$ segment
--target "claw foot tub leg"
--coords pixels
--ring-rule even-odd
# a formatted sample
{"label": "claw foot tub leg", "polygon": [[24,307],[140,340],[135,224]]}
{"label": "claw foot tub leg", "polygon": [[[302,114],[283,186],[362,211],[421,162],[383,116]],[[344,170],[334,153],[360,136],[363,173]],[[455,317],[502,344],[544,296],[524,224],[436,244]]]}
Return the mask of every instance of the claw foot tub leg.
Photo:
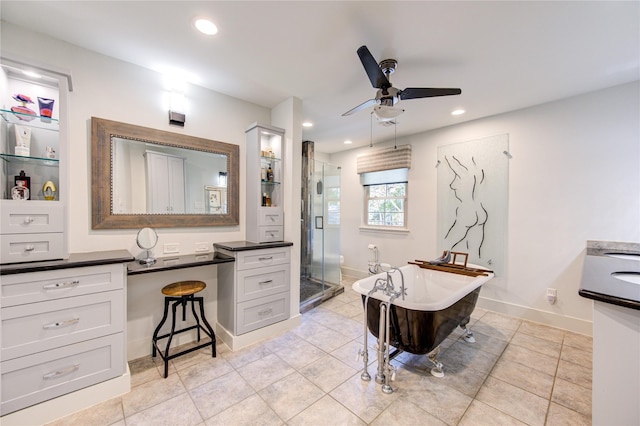
{"label": "claw foot tub leg", "polygon": [[428,359],[434,366],[430,371],[431,374],[436,377],[444,377],[443,364],[436,359],[440,351],[440,346],[437,346],[434,350],[427,354]]}
{"label": "claw foot tub leg", "polygon": [[470,317],[468,317],[458,326],[464,331],[463,338],[464,340],[469,343],[475,343],[476,341],[471,331],[467,326],[470,320]]}

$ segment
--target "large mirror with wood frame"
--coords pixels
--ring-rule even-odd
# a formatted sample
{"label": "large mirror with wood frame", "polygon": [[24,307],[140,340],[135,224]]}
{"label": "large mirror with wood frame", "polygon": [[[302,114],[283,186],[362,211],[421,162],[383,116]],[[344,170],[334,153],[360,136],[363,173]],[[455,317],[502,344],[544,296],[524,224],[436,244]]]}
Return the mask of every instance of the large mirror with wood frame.
{"label": "large mirror with wood frame", "polygon": [[239,156],[239,147],[232,144],[92,117],[91,122],[92,156],[92,229],[104,229],[224,226],[239,225],[239,194],[238,190]]}

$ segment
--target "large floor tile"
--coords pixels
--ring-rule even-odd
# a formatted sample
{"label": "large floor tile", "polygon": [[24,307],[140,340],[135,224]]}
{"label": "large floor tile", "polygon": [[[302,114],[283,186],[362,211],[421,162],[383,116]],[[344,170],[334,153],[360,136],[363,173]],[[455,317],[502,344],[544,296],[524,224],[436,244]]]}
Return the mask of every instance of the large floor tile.
{"label": "large floor tile", "polygon": [[559,358],[562,345],[559,343],[533,336],[525,333],[517,332],[512,338],[509,344],[521,346],[532,351],[538,352],[555,358]]}
{"label": "large floor tile", "polygon": [[552,356],[529,350],[521,346],[515,345],[509,345],[505,350],[501,358],[502,359],[520,363],[547,374],[554,376],[557,369],[558,359]]}
{"label": "large floor tile", "polygon": [[162,378],[147,382],[135,387],[128,393],[122,396],[122,401],[124,416],[127,417],[141,411],[186,392],[186,390],[177,374],[170,374],[167,379]]}
{"label": "large floor tile", "polygon": [[531,425],[544,425],[547,408],[549,403],[547,399],[538,396],[510,384],[489,376],[478,393],[476,399],[518,420]]}
{"label": "large floor tile", "polygon": [[563,406],[587,416],[591,416],[592,400],[592,394],[591,389],[585,388],[562,379],[556,378],[552,395],[551,400]]}
{"label": "large floor tile", "polygon": [[169,425],[193,426],[201,424],[203,420],[189,395],[185,393],[139,412],[126,418],[126,426]]}
{"label": "large floor tile", "polygon": [[549,426],[564,426],[568,425],[575,426],[591,426],[592,422],[591,417],[577,412],[556,403],[551,402],[548,413],[546,425]]}
{"label": "large floor tile", "polygon": [[339,385],[343,383],[359,371],[345,364],[336,358],[330,355],[326,355],[321,358],[311,363],[299,370],[301,374],[325,392],[329,392]]}
{"label": "large floor tile", "polygon": [[491,376],[515,386],[528,391],[546,399],[550,399],[554,381],[554,377],[525,365],[504,359],[500,359],[492,371]]}
{"label": "large floor tile", "polygon": [[237,426],[250,426],[254,425],[269,426],[279,426],[284,424],[283,420],[275,413],[259,395],[254,394],[210,418],[206,420],[206,426],[226,426],[230,425]]}
{"label": "large floor tile", "polygon": [[274,353],[288,364],[295,369],[299,369],[321,358],[326,355],[326,352],[306,341],[302,340],[301,341],[283,348]]}
{"label": "large floor tile", "polygon": [[488,405],[477,400],[474,400],[470,405],[462,419],[458,424],[460,426],[525,426],[526,424]]}
{"label": "large floor tile", "polygon": [[205,420],[218,414],[255,393],[254,389],[236,372],[234,371],[223,376],[219,377],[189,391],[191,397],[202,416]]}
{"label": "large floor tile", "polygon": [[[421,378],[420,381],[407,390],[401,389],[404,398],[406,394],[406,400],[410,402],[446,423],[452,425],[457,424],[464,414],[471,402],[472,398],[457,390],[443,383],[439,378],[429,375]],[[402,386],[399,382],[398,387]]]}
{"label": "large floor tile", "polygon": [[276,413],[283,419],[287,421],[310,406],[325,395],[323,391],[299,373],[295,372],[282,379],[277,381],[260,391],[259,394]]}
{"label": "large floor tile", "polygon": [[572,363],[561,359],[559,363],[556,377],[588,389],[592,389],[592,369],[581,365]]}
{"label": "large floor tile", "polygon": [[209,381],[233,371],[231,364],[221,357],[215,358],[208,358],[202,362],[190,365],[188,367],[178,370],[177,373],[180,377],[184,386],[188,389],[192,389]]}
{"label": "large floor tile", "polygon": [[237,372],[257,391],[279,380],[295,371],[291,366],[274,354],[270,354],[264,357],[237,369]]}
{"label": "large floor tile", "polygon": [[530,335],[556,343],[562,344],[565,334],[564,330],[552,327],[542,324],[530,321],[524,320],[517,332],[524,333]]}
{"label": "large floor tile", "polygon": [[562,351],[559,359],[569,362],[580,365],[586,368],[592,368],[592,352],[590,351],[577,348],[571,346],[563,345]]}
{"label": "large floor tile", "polygon": [[403,399],[399,399],[395,401],[386,409],[370,424],[374,426],[402,425],[409,426],[419,425],[440,426],[446,426],[447,424],[439,419],[420,408],[416,405]]}
{"label": "large floor tile", "polygon": [[586,351],[592,352],[593,346],[593,337],[577,333],[567,332],[564,339],[563,344],[569,346]]}
{"label": "large floor tile", "polygon": [[334,398],[364,421],[370,423],[379,415],[394,401],[399,398],[399,394],[395,392],[389,395],[382,392],[379,385],[374,381],[375,374],[372,372],[372,380],[368,381],[361,380],[360,375],[356,374],[348,380],[330,392],[330,396]]}
{"label": "large floor tile", "polygon": [[355,426],[362,426],[367,425],[361,419],[331,397],[326,395],[288,421],[286,425],[293,426],[322,425],[330,423],[334,425]]}

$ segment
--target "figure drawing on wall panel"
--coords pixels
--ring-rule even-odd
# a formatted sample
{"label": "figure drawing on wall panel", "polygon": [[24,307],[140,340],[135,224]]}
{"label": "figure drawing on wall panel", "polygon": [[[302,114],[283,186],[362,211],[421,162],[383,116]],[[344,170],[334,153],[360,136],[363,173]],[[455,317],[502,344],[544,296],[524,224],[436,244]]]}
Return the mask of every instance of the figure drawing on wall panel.
{"label": "figure drawing on wall panel", "polygon": [[487,267],[495,271],[497,275],[504,273],[506,249],[508,171],[508,134],[439,147],[437,168],[438,180],[438,247],[445,250],[469,253],[469,262]]}

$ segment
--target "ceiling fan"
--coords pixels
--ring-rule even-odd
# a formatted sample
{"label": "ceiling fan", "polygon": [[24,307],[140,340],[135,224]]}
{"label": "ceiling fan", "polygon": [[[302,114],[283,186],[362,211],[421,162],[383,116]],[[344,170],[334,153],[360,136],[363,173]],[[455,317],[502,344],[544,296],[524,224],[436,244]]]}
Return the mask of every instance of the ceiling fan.
{"label": "ceiling fan", "polygon": [[400,90],[392,86],[389,80],[389,76],[394,72],[397,66],[397,61],[394,59],[384,59],[378,63],[365,45],[357,49],[357,53],[370,80],[373,87],[378,89],[375,98],[368,100],[363,103],[344,113],[342,116],[348,116],[371,106],[375,105],[373,112],[379,120],[383,123],[392,121],[405,110],[395,107],[399,100],[403,100],[442,96],[457,95],[461,94],[461,89],[457,88],[408,88]]}

